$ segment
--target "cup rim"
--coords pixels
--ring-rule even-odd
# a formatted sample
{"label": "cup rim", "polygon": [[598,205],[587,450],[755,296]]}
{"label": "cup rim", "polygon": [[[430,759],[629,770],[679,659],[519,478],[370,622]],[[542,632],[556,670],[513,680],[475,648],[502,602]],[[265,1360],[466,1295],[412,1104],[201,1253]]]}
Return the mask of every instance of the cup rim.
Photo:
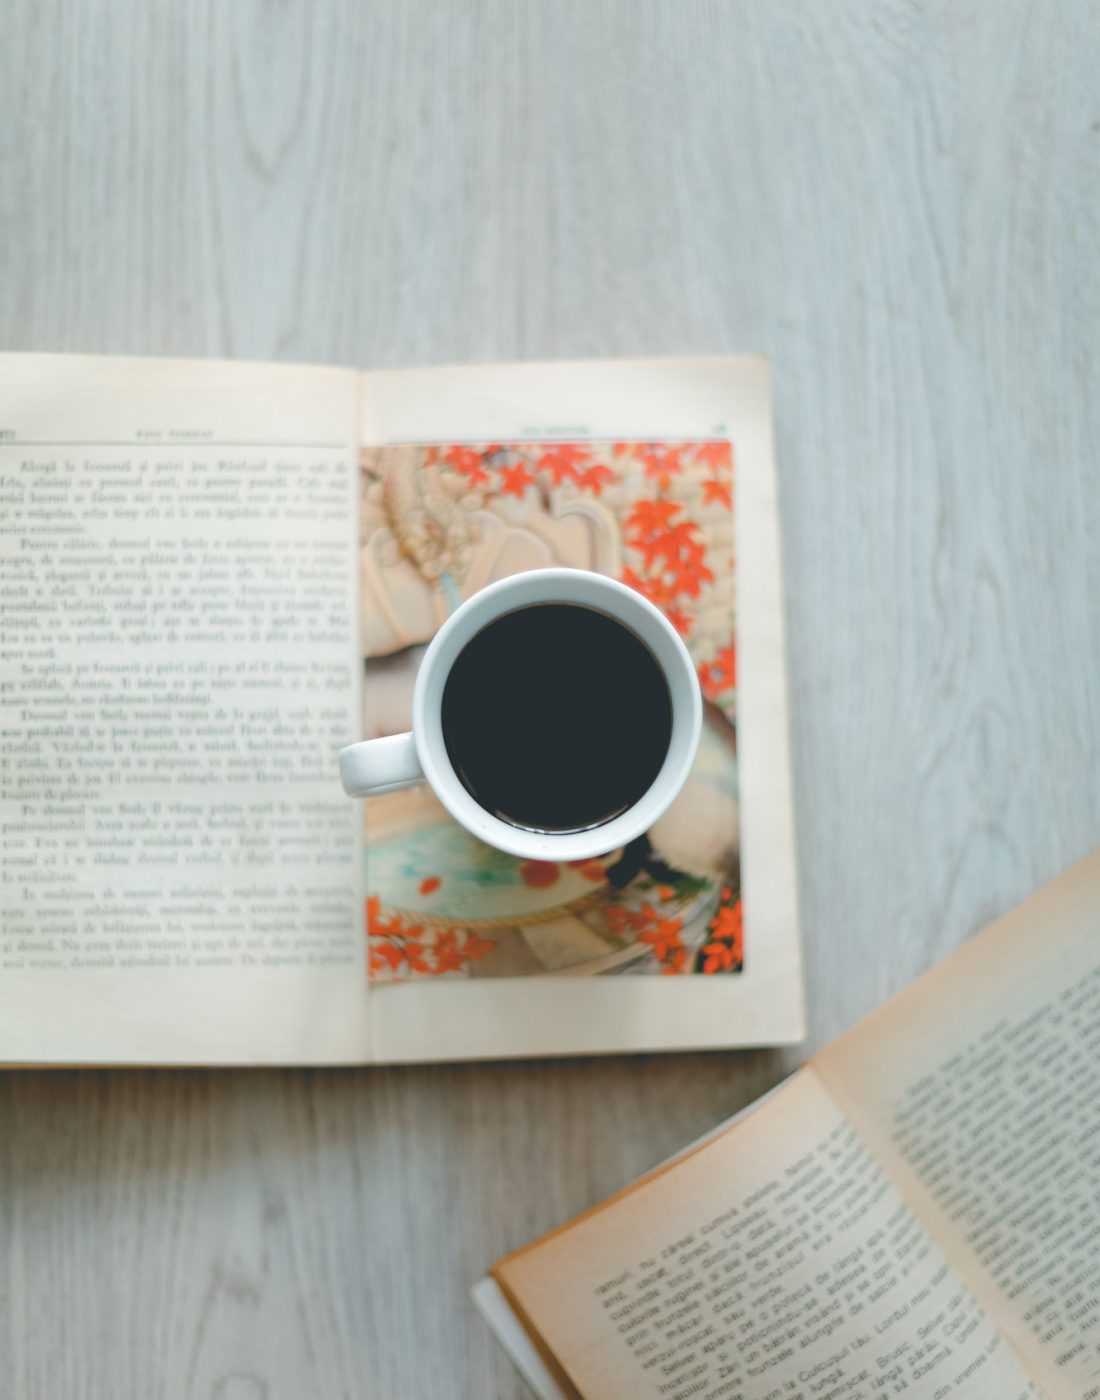
{"label": "cup rim", "polygon": [[[559,862],[587,859],[619,849],[648,830],[667,809],[681,789],[694,761],[702,727],[702,702],[698,679],[687,646],[666,617],[636,590],[605,576],[581,569],[547,568],[512,575],[485,587],[464,602],[443,624],[429,645],[418,672],[413,695],[413,738],[425,779],[449,813],[478,838],[516,857]],[[672,707],[672,731],[664,763],[650,787],[627,811],[599,826],[579,832],[534,832],[512,825],[483,809],[467,791],[451,765],[442,733],[441,705],[445,679],[456,657],[474,635],[496,618],[525,606],[556,601],[592,607],[631,629],[650,649],[668,681]]]}

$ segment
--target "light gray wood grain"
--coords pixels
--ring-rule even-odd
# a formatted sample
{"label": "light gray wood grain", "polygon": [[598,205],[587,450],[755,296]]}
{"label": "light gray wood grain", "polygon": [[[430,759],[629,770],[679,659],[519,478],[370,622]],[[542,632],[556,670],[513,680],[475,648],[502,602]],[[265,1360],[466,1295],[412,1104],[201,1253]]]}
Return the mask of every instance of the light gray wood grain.
{"label": "light gray wood grain", "polygon": [[[382,365],[539,356],[765,350],[775,361],[801,871],[812,1037],[819,1045],[1100,839],[1100,398],[1095,391],[1100,313],[1100,12],[1086,0],[935,2],[620,0],[223,4],[20,0],[7,6],[0,55],[0,347],[238,356]],[[84,1073],[5,1076],[0,1093],[0,1394],[22,1397],[519,1397],[524,1391],[468,1306],[466,1289],[493,1257],[595,1200],[775,1082],[796,1057],[767,1054],[351,1073]]]}

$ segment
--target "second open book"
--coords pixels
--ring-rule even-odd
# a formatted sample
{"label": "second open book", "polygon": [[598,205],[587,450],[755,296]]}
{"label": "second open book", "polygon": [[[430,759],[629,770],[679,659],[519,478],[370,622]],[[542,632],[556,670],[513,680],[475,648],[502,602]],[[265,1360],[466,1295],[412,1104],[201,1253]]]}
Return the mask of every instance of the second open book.
{"label": "second open book", "polygon": [[499,1334],[542,1396],[590,1400],[874,1400],[903,1395],[919,1400],[1097,1399],[1100,1387],[1100,850],[1000,921],[826,1049],[760,1105],[611,1200],[498,1263],[476,1297]]}

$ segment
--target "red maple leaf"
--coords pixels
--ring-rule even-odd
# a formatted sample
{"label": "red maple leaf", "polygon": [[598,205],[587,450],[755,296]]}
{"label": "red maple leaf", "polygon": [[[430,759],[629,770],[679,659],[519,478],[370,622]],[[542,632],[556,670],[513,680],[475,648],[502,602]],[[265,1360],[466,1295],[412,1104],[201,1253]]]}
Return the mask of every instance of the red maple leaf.
{"label": "red maple leaf", "polygon": [[716,660],[709,666],[709,683],[716,694],[725,690],[735,688],[736,684],[736,647],[732,644],[719,650]]}
{"label": "red maple leaf", "polygon": [[732,493],[728,483],[715,479],[706,479],[703,483],[704,504],[718,504],[728,508],[732,508]]}
{"label": "red maple leaf", "polygon": [[373,895],[367,899],[367,931],[369,936],[388,937],[399,935],[402,931],[402,926],[399,918],[384,920],[381,914],[381,902],[379,896]]}
{"label": "red maple leaf", "polygon": [[465,964],[462,952],[458,945],[457,936],[455,930],[445,930],[436,936],[432,951],[434,958],[433,973],[438,974],[462,970]]}
{"label": "red maple leaf", "polygon": [[443,460],[467,478],[468,484],[472,487],[489,483],[490,477],[484,468],[482,454],[462,445],[451,445],[443,455]]}
{"label": "red maple leaf", "polygon": [[640,940],[651,945],[658,960],[663,964],[675,958],[675,954],[684,952],[681,936],[682,920],[677,918],[658,920],[655,927],[640,933]]}
{"label": "red maple leaf", "polygon": [[434,963],[432,970],[434,974],[439,975],[451,972],[458,972],[463,970],[465,963],[460,949],[456,946],[441,947],[437,943],[434,953]]}
{"label": "red maple leaf", "polygon": [[590,461],[591,454],[588,449],[574,444],[563,443],[547,445],[536,463],[537,468],[549,472],[555,487],[567,480],[575,482],[579,480],[581,474],[580,469]]}
{"label": "red maple leaf", "polygon": [[743,934],[743,918],[741,901],[739,900],[734,904],[720,907],[717,912],[709,927],[714,938],[740,942]]}
{"label": "red maple leaf", "polygon": [[693,521],[685,520],[652,533],[646,538],[636,544],[649,567],[658,559],[665,559],[671,563],[681,558],[701,557],[702,551],[696,540],[697,528]]}
{"label": "red maple leaf", "polygon": [[672,586],[675,592],[693,598],[698,598],[702,583],[713,581],[713,573],[704,565],[690,560],[682,562],[669,570],[672,577]]}
{"label": "red maple leaf", "polygon": [[[704,959],[702,971],[706,973],[734,970],[743,963],[743,924],[742,903],[739,898],[735,903],[721,905],[709,925],[711,939],[703,948]],[[723,892],[723,899],[733,898],[728,886]]]}
{"label": "red maple leaf", "polygon": [[701,464],[709,466],[717,473],[723,468],[732,469],[732,456],[731,447],[728,441],[706,441],[698,444],[695,450],[697,461]]}
{"label": "red maple leaf", "polygon": [[581,472],[578,484],[583,490],[589,490],[597,496],[601,496],[603,486],[612,483],[615,478],[614,473],[607,466],[600,464],[594,464]]}
{"label": "red maple leaf", "polygon": [[504,466],[500,468],[499,475],[504,484],[501,491],[501,495],[513,495],[521,499],[527,488],[535,484],[535,478],[529,473],[525,464],[521,462],[514,466]]}
{"label": "red maple leaf", "polygon": [[480,961],[495,949],[495,943],[489,939],[481,939],[472,933],[468,933],[461,949],[465,961]]}
{"label": "red maple leaf", "polygon": [[686,614],[675,609],[666,609],[666,617],[676,630],[682,636],[687,636],[690,630],[692,619]]}
{"label": "red maple leaf", "polygon": [[[425,959],[425,952],[422,942],[418,939],[411,940],[406,939],[403,945],[403,950],[411,972],[430,973],[432,969]],[[417,935],[422,934],[422,930],[416,929]]]}
{"label": "red maple leaf", "polygon": [[425,877],[420,883],[419,891],[422,896],[430,895],[440,888],[442,881],[440,877],[436,876]]}
{"label": "red maple leaf", "polygon": [[647,577],[639,575],[632,569],[628,567],[622,572],[621,581],[641,594],[659,607],[663,607],[671,601],[671,591],[662,581],[659,577]]}
{"label": "red maple leaf", "polygon": [[370,968],[374,971],[378,971],[388,967],[391,971],[397,971],[404,960],[404,953],[399,945],[386,939],[372,941],[370,953]]}
{"label": "red maple leaf", "polygon": [[666,530],[682,508],[678,501],[648,500],[643,499],[636,502],[626,521],[626,528],[647,537],[654,533]]}
{"label": "red maple leaf", "polygon": [[659,482],[666,486],[672,476],[680,474],[682,467],[680,456],[681,449],[652,446],[649,450],[639,454],[639,459],[643,464],[646,476]]}
{"label": "red maple leaf", "polygon": [[732,970],[741,962],[732,944],[720,942],[711,942],[703,946],[704,955],[703,970],[704,974],[710,974],[720,971]]}

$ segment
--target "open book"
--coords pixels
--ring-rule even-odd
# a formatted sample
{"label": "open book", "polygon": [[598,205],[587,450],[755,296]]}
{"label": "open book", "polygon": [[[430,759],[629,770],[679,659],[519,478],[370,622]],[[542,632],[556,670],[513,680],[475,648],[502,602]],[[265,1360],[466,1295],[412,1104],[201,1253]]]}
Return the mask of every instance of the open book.
{"label": "open book", "polygon": [[[757,358],[524,365],[361,374],[339,369],[53,356],[0,356],[0,1060],[9,1063],[354,1063],[782,1043],[802,1037],[802,1007],[786,706],[778,520],[767,365]],[[353,804],[340,790],[335,753],[355,738],[407,728],[411,683],[426,641],[461,599],[499,576],[548,563],[595,568],[631,582],[665,609],[692,648],[708,705],[708,737],[674,823],[636,849],[570,868],[518,863],[470,846],[425,788]]]}
{"label": "open book", "polygon": [[1017,1400],[1041,1394],[1060,1400],[1096,1400],[1100,1387],[1100,850],[989,929],[835,1042],[760,1104],[601,1206],[502,1260],[476,1292],[478,1303],[533,1385],[547,1399],[630,1400],[879,1400],[904,1394],[916,1400]]}

